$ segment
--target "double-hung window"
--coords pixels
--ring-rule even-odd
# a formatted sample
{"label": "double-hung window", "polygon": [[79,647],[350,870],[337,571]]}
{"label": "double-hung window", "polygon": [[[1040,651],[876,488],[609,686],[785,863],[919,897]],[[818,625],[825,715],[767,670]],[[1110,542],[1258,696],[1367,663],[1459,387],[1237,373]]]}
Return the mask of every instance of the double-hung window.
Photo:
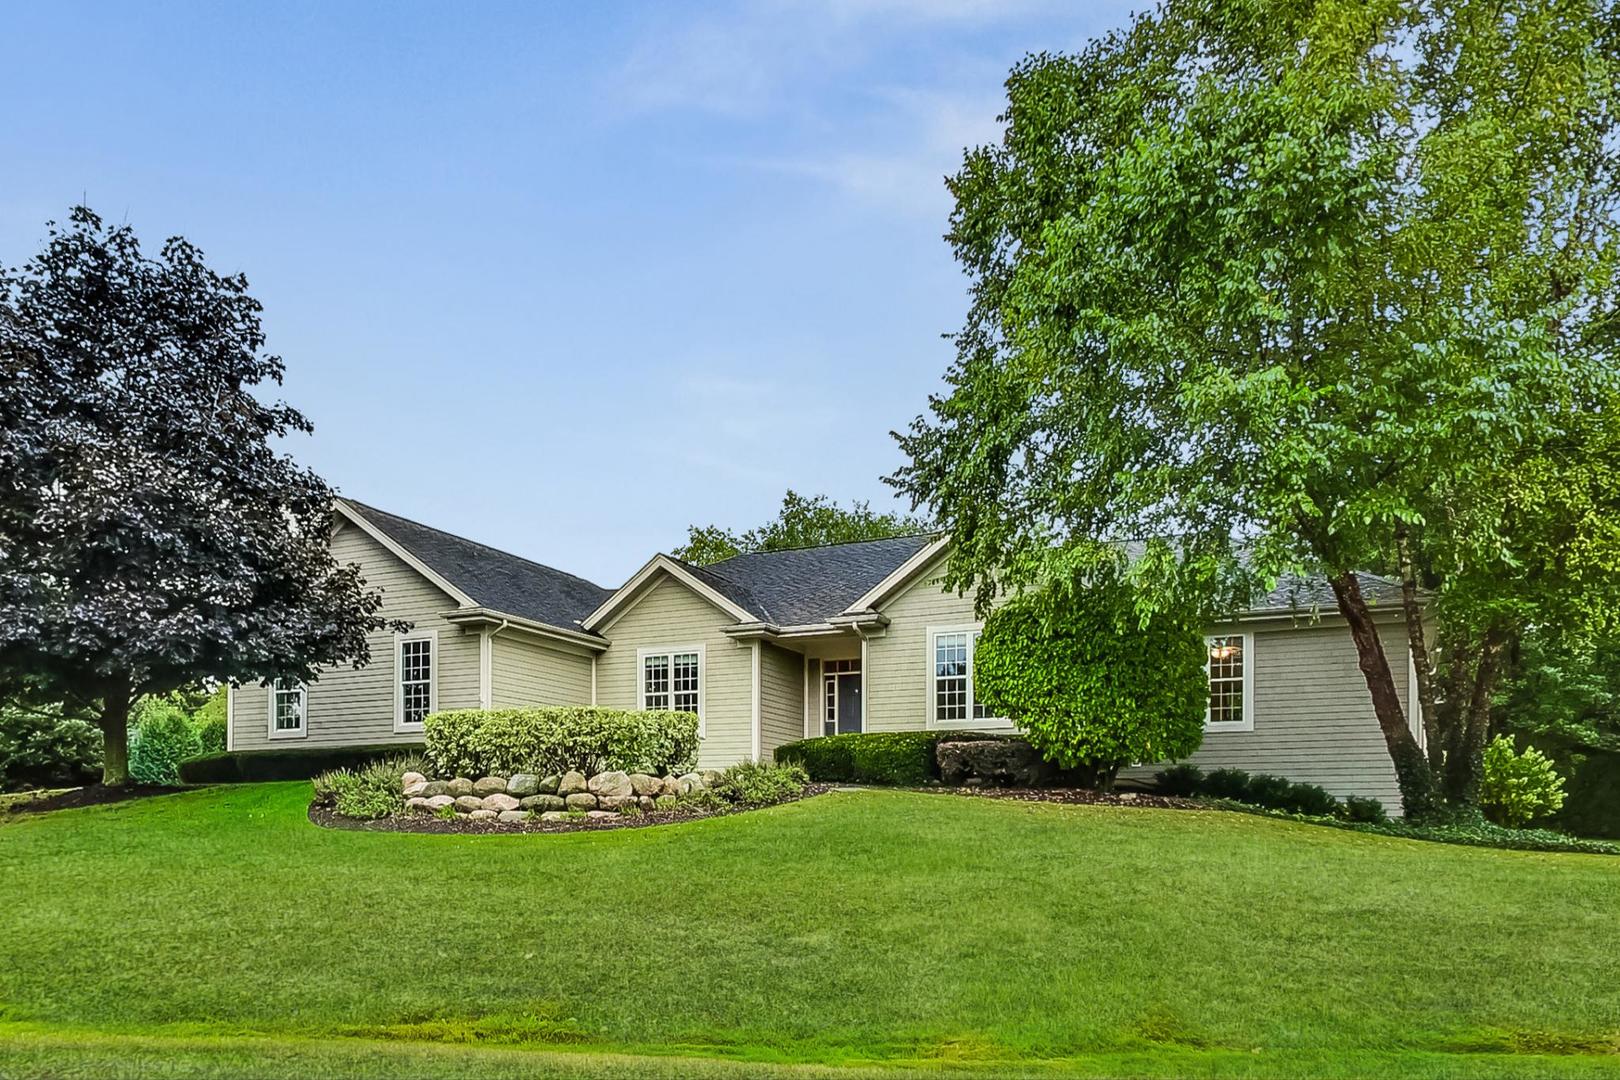
{"label": "double-hung window", "polygon": [[1227,634],[1206,637],[1209,698],[1205,731],[1253,731],[1253,665],[1252,636],[1245,634]]}
{"label": "double-hung window", "polygon": [[436,631],[405,633],[396,638],[396,698],[395,731],[417,731],[421,729],[425,716],[437,710],[436,681],[438,661]]}
{"label": "double-hung window", "polygon": [[306,688],[296,680],[278,679],[271,683],[270,692],[269,739],[303,738],[306,733]]}
{"label": "double-hung window", "polygon": [[699,716],[701,735],[703,712],[703,681],[704,651],[701,646],[643,649],[639,654],[639,704],[642,709],[690,712]]}
{"label": "double-hung window", "polygon": [[929,632],[929,710],[930,727],[944,728],[973,726],[981,721],[994,720],[976,698],[973,682],[973,654],[981,632],[976,626],[933,629]]}

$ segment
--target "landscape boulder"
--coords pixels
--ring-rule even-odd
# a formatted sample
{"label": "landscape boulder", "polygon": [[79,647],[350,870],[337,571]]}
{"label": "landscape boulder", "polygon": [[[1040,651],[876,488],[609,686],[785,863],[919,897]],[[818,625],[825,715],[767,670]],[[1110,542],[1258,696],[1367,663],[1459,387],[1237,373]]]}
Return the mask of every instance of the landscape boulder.
{"label": "landscape boulder", "polygon": [[559,786],[562,778],[558,775],[549,775],[540,780],[537,790],[538,794],[552,795],[559,794]]}
{"label": "landscape boulder", "polygon": [[937,744],[936,755],[943,783],[949,785],[967,785],[975,779],[980,783],[1017,787],[1033,787],[1050,782],[1057,776],[1057,770],[1042,758],[1027,742],[1020,739],[944,741]]}
{"label": "landscape boulder", "polygon": [[603,795],[598,797],[598,804],[602,809],[616,811],[625,806],[637,804],[637,795]]}
{"label": "landscape boulder", "polygon": [[656,801],[653,796],[645,795],[641,795],[636,799],[641,810],[648,813],[656,808]]}
{"label": "landscape boulder", "polygon": [[584,774],[577,771],[570,771],[559,777],[559,785],[556,793],[565,797],[574,794],[588,792],[587,779]]}
{"label": "landscape boulder", "polygon": [[576,792],[566,796],[565,801],[568,808],[590,810],[597,807],[597,795],[581,792]]}
{"label": "landscape boulder", "polygon": [[[408,799],[415,797],[420,796],[425,798],[427,794],[426,790],[430,783],[424,779],[413,783],[407,784],[403,787],[403,795]],[[406,774],[409,775],[419,775],[417,774]]]}
{"label": "landscape boulder", "polygon": [[424,775],[415,771],[408,771],[403,774],[401,782],[404,789],[408,789],[415,784],[425,782],[428,778]]}
{"label": "landscape boulder", "polygon": [[587,786],[587,791],[598,796],[618,797],[634,795],[634,791],[630,778],[624,771],[606,771],[590,777]]}
{"label": "landscape boulder", "polygon": [[616,812],[597,810],[592,810],[587,812],[586,818],[596,820],[611,818],[615,818],[619,816]]}
{"label": "landscape boulder", "polygon": [[520,800],[520,808],[525,810],[550,811],[560,811],[565,809],[566,803],[564,798],[556,795],[548,794],[539,794],[525,797]]}
{"label": "landscape boulder", "polygon": [[482,800],[478,796],[472,795],[455,796],[454,803],[458,810],[462,812],[470,812],[482,809]]}
{"label": "landscape boulder", "polygon": [[499,813],[507,811],[513,811],[518,809],[520,805],[520,800],[506,793],[493,793],[483,797],[481,801],[481,808]]}
{"label": "landscape boulder", "polygon": [[662,795],[675,796],[683,793],[683,789],[682,782],[678,776],[672,775],[663,778],[661,782]]}
{"label": "landscape boulder", "polygon": [[497,776],[487,776],[475,781],[473,793],[482,796],[499,793],[505,793],[507,789],[507,783],[506,778]]}
{"label": "landscape boulder", "polygon": [[513,823],[525,821],[528,817],[528,813],[520,810],[508,810],[498,813],[498,821],[505,823]]}
{"label": "landscape boulder", "polygon": [[447,794],[441,794],[427,797],[425,801],[429,809],[436,812],[446,807],[455,805],[455,798]]}
{"label": "landscape boulder", "polygon": [[545,823],[552,823],[565,822],[571,819],[569,814],[563,811],[546,811],[541,814],[540,820]]}
{"label": "landscape boulder", "polygon": [[428,799],[424,797],[410,797],[405,800],[405,807],[407,811],[418,812],[429,812],[431,809]]}
{"label": "landscape boulder", "polygon": [[456,777],[447,782],[446,793],[454,797],[474,795],[474,785],[472,780],[464,777]]}
{"label": "landscape boulder", "polygon": [[495,820],[498,816],[496,812],[490,810],[478,809],[470,812],[468,817],[473,820]]}
{"label": "landscape boulder", "polygon": [[663,784],[662,780],[647,774],[637,773],[631,773],[628,778],[634,794],[638,796],[649,796],[657,794],[662,790]]}
{"label": "landscape boulder", "polygon": [[446,781],[438,780],[431,780],[426,782],[423,789],[420,794],[425,797],[430,798],[450,794],[448,788],[450,787]]}
{"label": "landscape boulder", "polygon": [[506,782],[506,793],[520,798],[534,795],[538,793],[540,779],[537,775],[519,772],[512,775]]}

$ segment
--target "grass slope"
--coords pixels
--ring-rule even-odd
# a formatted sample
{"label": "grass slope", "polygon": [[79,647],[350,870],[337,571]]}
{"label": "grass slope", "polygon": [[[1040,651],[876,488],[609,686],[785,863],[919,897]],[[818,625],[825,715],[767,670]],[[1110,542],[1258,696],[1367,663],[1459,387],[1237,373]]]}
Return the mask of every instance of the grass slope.
{"label": "grass slope", "polygon": [[0,824],[0,878],[11,884],[0,934],[0,1074],[94,1074],[122,1059],[183,1075],[346,1073],[425,1070],[434,1054],[483,1055],[482,1074],[627,1071],[596,1052],[655,1055],[679,1073],[727,1074],[726,1061],[786,1066],[904,1063],[936,1069],[1142,1075],[1581,1074],[1620,1062],[1620,859],[1451,848],[1227,814],[1021,804],[899,792],[838,793],[767,811],[671,827],[561,836],[466,837],[322,831],[304,820],[305,783],[218,788],[111,807],[61,812]]}

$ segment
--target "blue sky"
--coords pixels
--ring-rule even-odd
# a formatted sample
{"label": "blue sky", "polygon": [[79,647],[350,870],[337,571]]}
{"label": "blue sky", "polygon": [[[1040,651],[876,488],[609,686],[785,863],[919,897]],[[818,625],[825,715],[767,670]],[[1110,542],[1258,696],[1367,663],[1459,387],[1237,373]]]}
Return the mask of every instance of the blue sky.
{"label": "blue sky", "polygon": [[881,478],[901,461],[889,434],[921,411],[952,356],[943,335],[960,325],[966,285],[942,239],[950,204],[941,182],[968,146],[994,138],[1006,70],[1028,50],[1068,51],[1127,18],[1127,4],[964,0],[777,0],[750,4],[578,3],[12,5],[1,18],[0,261],[15,264],[39,248],[45,222],[82,198],[106,217],[131,222],[150,246],[177,232],[204,247],[216,269],[245,272],[265,306],[270,345],[289,365],[283,396],[311,416],[317,431],[287,447],[346,494],[613,585],[696,522],[747,528],[772,515],[785,489],[892,504]]}

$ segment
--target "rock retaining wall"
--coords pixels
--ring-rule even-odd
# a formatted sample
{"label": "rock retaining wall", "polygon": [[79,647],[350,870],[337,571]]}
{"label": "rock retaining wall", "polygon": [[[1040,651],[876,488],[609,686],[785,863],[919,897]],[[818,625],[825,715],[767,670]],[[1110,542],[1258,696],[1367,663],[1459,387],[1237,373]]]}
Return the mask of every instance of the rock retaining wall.
{"label": "rock retaining wall", "polygon": [[623,811],[644,812],[673,808],[678,796],[709,787],[719,776],[719,772],[707,771],[657,777],[648,774],[606,771],[589,776],[572,770],[564,774],[542,777],[524,773],[468,779],[432,780],[417,772],[403,774],[403,792],[407,813],[441,814],[447,809],[475,820],[527,821],[532,813],[543,821],[565,821],[581,813],[595,818],[619,816]]}

